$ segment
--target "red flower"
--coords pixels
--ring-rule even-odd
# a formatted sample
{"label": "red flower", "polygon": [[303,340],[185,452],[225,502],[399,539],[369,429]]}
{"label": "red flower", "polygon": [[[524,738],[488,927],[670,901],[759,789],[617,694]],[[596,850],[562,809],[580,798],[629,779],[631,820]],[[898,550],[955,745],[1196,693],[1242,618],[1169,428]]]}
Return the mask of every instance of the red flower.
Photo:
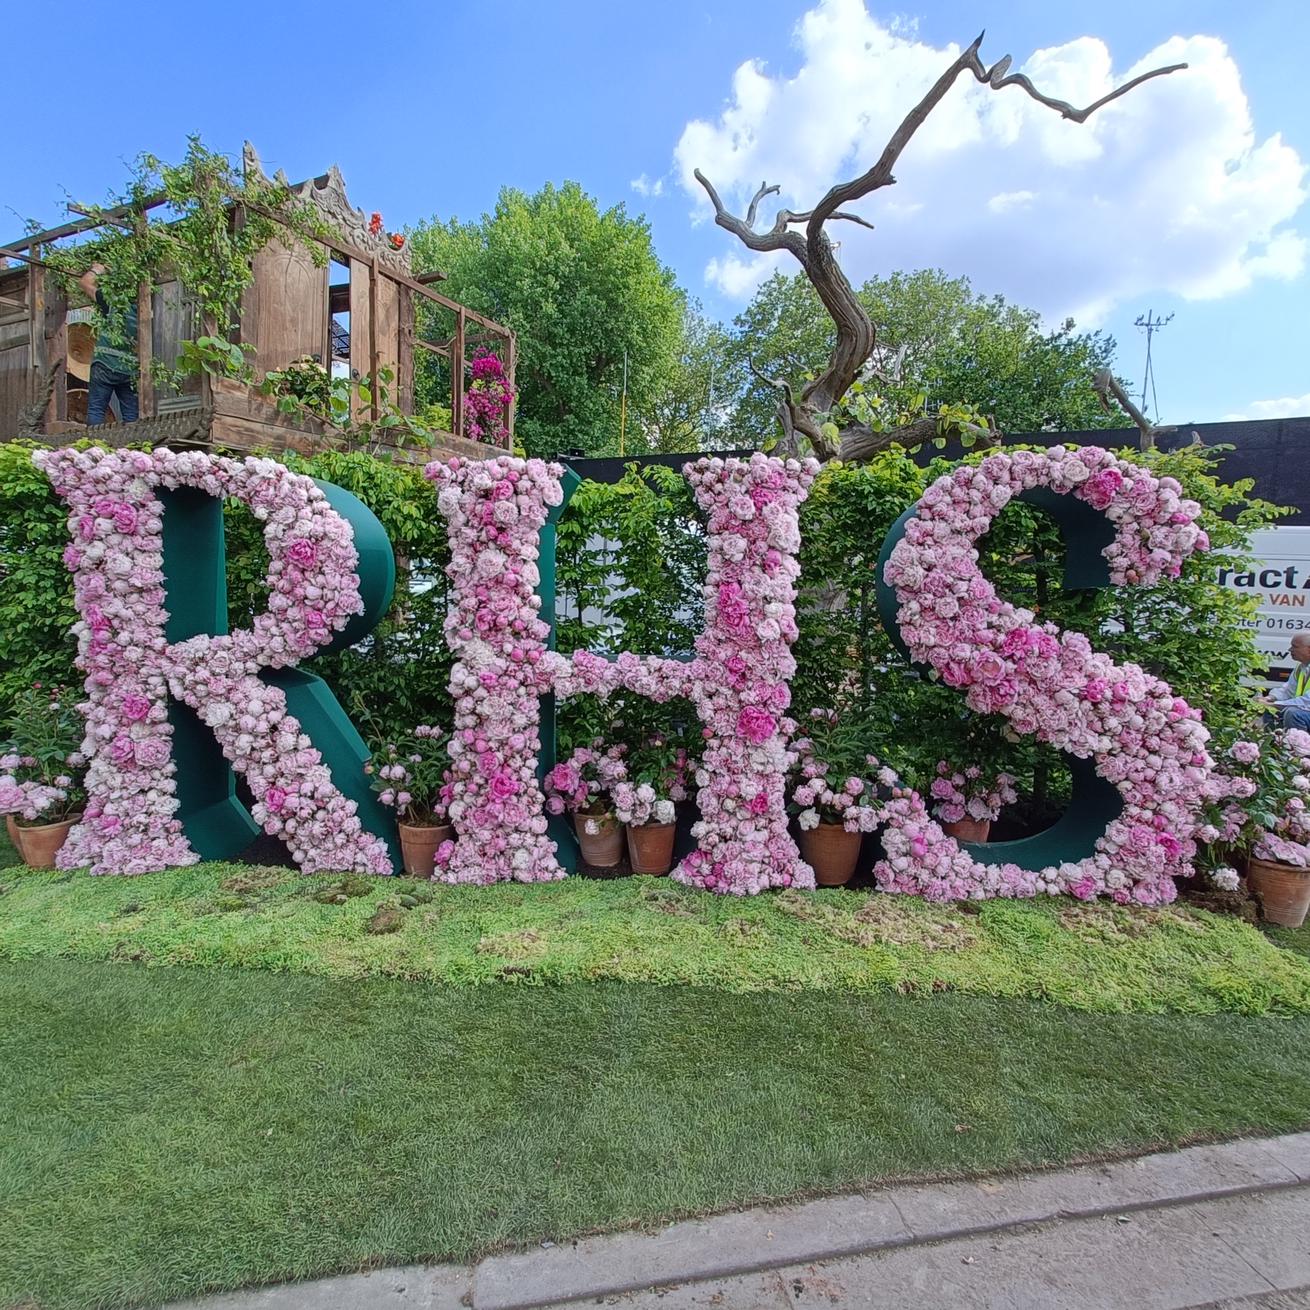
{"label": "red flower", "polygon": [[383,220],[380,212],[374,211],[371,216],[368,226],[369,232],[375,236],[381,232],[383,225]]}

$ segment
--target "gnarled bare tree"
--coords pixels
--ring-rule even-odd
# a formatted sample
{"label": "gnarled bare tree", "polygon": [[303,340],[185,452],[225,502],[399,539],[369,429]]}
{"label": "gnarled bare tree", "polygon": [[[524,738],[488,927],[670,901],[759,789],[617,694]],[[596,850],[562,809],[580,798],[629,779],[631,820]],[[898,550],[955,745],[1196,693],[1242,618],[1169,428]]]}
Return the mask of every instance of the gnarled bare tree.
{"label": "gnarled bare tree", "polygon": [[780,209],[769,229],[756,231],[760,202],[780,191],[779,185],[762,185],[750,202],[744,219],[727,210],[713,184],[697,168],[695,175],[713,203],[716,223],[756,252],[787,251],[798,261],[836,326],[836,342],[826,367],[797,392],[787,380],[761,378],[779,391],[778,414],[784,432],[783,448],[794,453],[804,436],[819,458],[861,459],[894,444],[913,446],[937,436],[937,422],[929,417],[918,418],[906,425],[881,432],[863,423],[846,427],[835,444],[823,430],[825,418],[865,370],[877,343],[876,328],[836,259],[825,225],[843,219],[872,229],[868,220],[843,208],[877,190],[895,184],[893,169],[912,137],[963,73],[996,91],[1016,85],[1037,102],[1080,124],[1097,110],[1146,81],[1188,67],[1182,63],[1154,69],[1135,78],[1081,110],[1039,91],[1025,74],[1008,72],[1012,61],[1008,55],[986,68],[979,56],[982,34],[950,65],[896,129],[875,164],[860,177],[833,186],[814,208],[803,212]]}

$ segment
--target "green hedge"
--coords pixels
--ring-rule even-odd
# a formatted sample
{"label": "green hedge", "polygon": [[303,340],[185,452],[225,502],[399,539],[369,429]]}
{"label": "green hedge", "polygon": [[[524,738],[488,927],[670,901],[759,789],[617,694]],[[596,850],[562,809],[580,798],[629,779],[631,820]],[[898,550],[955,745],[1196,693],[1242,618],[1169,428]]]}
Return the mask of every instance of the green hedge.
{"label": "green hedge", "polygon": [[[998,723],[966,712],[961,695],[919,678],[896,654],[878,619],[873,588],[878,550],[889,526],[949,464],[917,465],[903,450],[891,449],[865,465],[826,465],[802,510],[800,626],[794,694],[797,711],[832,704],[866,722],[871,748],[920,781],[940,754],[1000,761],[1024,774],[1029,789],[1044,794],[1055,766],[1030,745],[1004,742]],[[1186,562],[1181,578],[1160,587],[1064,593],[1060,585],[1064,551],[1054,525],[1039,512],[1017,504],[1004,510],[983,546],[986,567],[1002,593],[1063,627],[1082,631],[1114,658],[1139,662],[1205,711],[1212,728],[1233,730],[1251,714],[1242,677],[1260,665],[1246,621],[1252,603],[1216,583],[1213,558],[1200,555]],[[633,466],[618,484],[583,483],[562,516],[558,537],[559,647],[676,655],[690,651],[703,619],[704,533],[689,485],[672,469]],[[287,466],[337,483],[358,495],[381,519],[396,549],[399,577],[396,603],[374,634],[354,648],[307,665],[326,679],[365,733],[384,734],[414,722],[449,720],[449,657],[444,640],[446,538],[431,489],[418,470],[355,453],[326,453],[308,459],[287,455]],[[71,588],[61,557],[66,540],[66,516],[43,475],[30,462],[32,442],[0,444],[0,705],[30,682],[74,681]],[[1284,511],[1252,497],[1250,482],[1227,486],[1214,477],[1218,451],[1190,448],[1172,454],[1120,452],[1178,480],[1203,507],[1203,523],[1216,550],[1245,551],[1251,530],[1271,524]],[[245,623],[262,604],[266,560],[257,524],[241,505],[226,508],[230,606],[233,625]],[[565,740],[594,722],[595,707],[583,701],[562,707]]]}

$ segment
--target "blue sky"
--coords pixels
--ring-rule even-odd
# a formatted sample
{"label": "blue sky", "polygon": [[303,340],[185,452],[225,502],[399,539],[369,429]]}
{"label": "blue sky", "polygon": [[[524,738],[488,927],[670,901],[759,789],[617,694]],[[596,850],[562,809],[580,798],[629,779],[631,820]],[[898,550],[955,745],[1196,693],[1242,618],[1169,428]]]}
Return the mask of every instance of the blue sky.
{"label": "blue sky", "polygon": [[[568,0],[350,6],[231,2],[221,7],[119,5],[75,4],[59,38],[57,63],[21,60],[10,70],[9,104],[42,106],[40,121],[9,132],[0,181],[1,236],[19,232],[24,216],[59,222],[65,192],[96,200],[124,179],[123,161],[145,148],[175,158],[189,131],[234,154],[249,136],[267,164],[300,178],[339,162],[354,202],[396,226],[433,214],[472,217],[493,206],[498,188],[577,179],[603,204],[623,203],[650,216],[657,251],[710,312],[729,319],[759,275],[681,181],[697,150],[733,196],[764,162],[794,176],[768,176],[808,203],[803,187],[826,175],[808,145],[850,138],[847,165],[884,138],[879,104],[862,104],[863,87],[886,87],[889,105],[912,99],[913,68],[947,64],[947,44],[967,42],[986,21],[985,58],[1009,52],[1020,66],[1039,50],[1094,36],[1107,46],[1117,75],[1170,38],[1217,37],[1188,85],[1142,87],[1088,162],[1066,124],[1048,128],[961,86],[953,114],[976,102],[985,133],[1019,131],[1017,147],[915,141],[899,167],[900,186],[862,206],[881,231],[849,242],[852,270],[860,275],[931,262],[1057,316],[1077,310],[1119,337],[1121,372],[1139,377],[1143,344],[1131,321],[1146,309],[1177,315],[1157,343],[1156,368],[1163,417],[1171,422],[1273,412],[1281,398],[1310,398],[1310,281],[1298,244],[1310,237],[1310,206],[1299,206],[1297,160],[1310,160],[1310,125],[1301,52],[1310,38],[1310,6],[1288,0],[1253,4],[1108,1],[1084,19],[1072,7],[1011,0],[992,9],[940,0],[916,10],[832,0],[808,45],[797,35],[805,0],[589,5]],[[833,50],[853,24],[897,33],[885,50],[873,40],[866,63],[841,61],[847,84],[831,77]],[[1224,156],[1223,142],[1248,106],[1257,148],[1280,134],[1261,166]],[[749,102],[720,118],[739,91],[733,76],[747,60],[759,61],[744,90],[769,91],[777,111],[754,122]],[[1106,188],[1084,211],[1061,179],[1084,190]],[[1237,73],[1212,94],[1207,68],[1233,71]],[[903,92],[888,75],[893,65],[909,80]],[[744,118],[755,140],[733,139]],[[862,112],[873,124],[862,137],[855,125]],[[640,176],[660,194],[633,191]],[[954,179],[960,198],[942,202]]]}

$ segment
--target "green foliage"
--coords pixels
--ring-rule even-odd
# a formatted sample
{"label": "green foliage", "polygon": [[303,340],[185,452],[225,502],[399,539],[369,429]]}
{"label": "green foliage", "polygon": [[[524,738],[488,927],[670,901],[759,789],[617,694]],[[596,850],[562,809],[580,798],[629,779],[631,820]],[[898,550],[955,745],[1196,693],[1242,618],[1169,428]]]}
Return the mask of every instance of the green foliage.
{"label": "green foliage", "polygon": [[[208,150],[197,136],[190,136],[184,159],[171,165],[148,153],[137,157],[127,187],[103,206],[81,206],[93,216],[126,205],[132,210],[128,218],[110,221],[87,240],[75,246],[51,247],[42,258],[63,271],[69,289],[94,260],[106,266],[98,285],[114,319],[135,305],[141,285],[156,289],[163,281],[179,280],[212,334],[223,339],[237,318],[242,295],[253,279],[252,260],[270,242],[302,245],[321,267],[327,254],[317,240],[332,233],[317,207],[297,199],[285,184],[240,173],[224,155]],[[223,360],[213,347],[190,358],[186,368],[244,369],[244,357]],[[166,205],[147,212],[143,207],[147,199],[161,193],[167,197]]]}
{"label": "green foliage", "polygon": [[[247,352],[253,352],[253,347],[232,343],[221,337],[203,335],[193,340],[184,340],[180,343],[177,363],[172,375],[179,378],[200,375],[204,373],[217,377],[229,377],[248,382],[253,381],[254,374],[247,361]],[[160,361],[155,361],[159,377],[166,380],[167,370],[163,369]]]}
{"label": "green foliage", "polygon": [[[926,400],[934,412],[942,402],[993,417],[1003,433],[1105,428],[1120,420],[1106,414],[1091,384],[1094,369],[1110,365],[1114,341],[1099,333],[1076,333],[1071,320],[1056,332],[1043,332],[1037,312],[973,292],[967,278],[950,278],[936,269],[869,279],[857,293],[878,330],[878,346],[872,362],[883,377],[865,383],[879,394],[881,413],[918,412]],[[737,320],[726,350],[725,373],[739,388],[731,428],[739,438],[758,445],[777,435],[774,389],[749,377],[749,365],[766,377],[790,379],[796,387],[825,366],[834,342],[833,324],[804,274],[776,274],[764,283]]]}
{"label": "green foliage", "polygon": [[67,507],[54,493],[46,476],[30,462],[37,443],[18,440],[0,443],[0,708],[11,705],[18,694],[35,683],[80,686],[81,678],[75,666],[76,642],[70,631],[75,619],[71,578],[62,560],[69,539]]}
{"label": "green foliage", "polygon": [[705,537],[691,488],[679,472],[656,464],[640,468],[632,463],[617,484],[583,482],[560,518],[557,531],[557,588],[561,614],[557,630],[557,648],[566,653],[582,648],[671,656],[690,653],[703,623],[703,586],[706,563]]}
{"label": "green foliage", "polygon": [[85,721],[78,708],[78,698],[68,687],[40,684],[20,690],[0,727],[0,755],[12,754],[24,761],[13,772],[18,784],[34,784],[49,791],[47,801],[36,804],[40,823],[56,822],[81,813],[86,798],[81,783],[83,771],[82,743],[85,735]]}
{"label": "green foliage", "polygon": [[735,370],[727,363],[728,335],[722,325],[705,317],[698,305],[692,304],[685,310],[679,350],[661,384],[644,404],[630,405],[625,453],[681,453],[741,446],[740,436],[727,421],[729,405],[741,387]]}
{"label": "green foliage", "polygon": [[589,455],[617,453],[625,353],[629,416],[646,414],[675,364],[680,346],[684,299],[670,270],[656,258],[646,220],[629,216],[622,204],[602,212],[578,184],[570,182],[558,188],[548,184],[532,196],[510,188],[502,190],[494,212],[472,222],[432,219],[409,234],[415,269],[439,269],[448,275],[444,292],[516,331],[519,344],[516,380],[519,391],[516,431],[530,455],[549,457],[576,448]]}
{"label": "green foliage", "polygon": [[[624,649],[642,655],[689,656],[703,624],[703,586],[706,562],[704,533],[690,486],[678,471],[655,465],[639,468],[633,463],[617,484],[584,482],[573,495],[557,526],[557,648],[565,654],[583,648],[616,653]],[[682,700],[661,705],[622,694],[604,704],[593,696],[580,696],[561,703],[558,710],[561,742],[570,750],[601,737],[635,746],[656,734],[677,742],[700,727],[694,711]]]}

